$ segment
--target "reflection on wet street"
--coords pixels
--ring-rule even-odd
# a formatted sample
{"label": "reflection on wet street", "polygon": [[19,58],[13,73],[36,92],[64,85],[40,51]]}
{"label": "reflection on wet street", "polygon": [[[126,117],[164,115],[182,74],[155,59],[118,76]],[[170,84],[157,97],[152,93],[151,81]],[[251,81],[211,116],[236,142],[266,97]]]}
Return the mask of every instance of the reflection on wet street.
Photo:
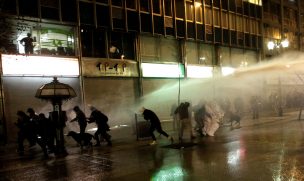
{"label": "reflection on wet street", "polygon": [[201,137],[194,140],[196,144],[192,146],[179,149],[168,148],[168,142],[165,138],[161,138],[160,144],[153,146],[148,145],[149,140],[143,141],[136,141],[132,138],[124,140],[117,140],[113,139],[113,147],[104,146],[96,148],[89,148],[82,151],[73,143],[67,143],[68,156],[59,158],[51,155],[49,159],[43,159],[43,155],[38,147],[27,151],[24,157],[20,157],[16,154],[13,146],[9,147],[1,148],[0,165],[0,180],[133,180],[150,180],[154,181],[171,180],[238,180],[255,181],[259,180],[263,181],[270,180],[278,181],[291,180],[304,180],[304,156],[303,152],[304,148],[303,133],[304,121],[288,120],[250,126],[232,130],[228,127],[221,127],[215,137]]}

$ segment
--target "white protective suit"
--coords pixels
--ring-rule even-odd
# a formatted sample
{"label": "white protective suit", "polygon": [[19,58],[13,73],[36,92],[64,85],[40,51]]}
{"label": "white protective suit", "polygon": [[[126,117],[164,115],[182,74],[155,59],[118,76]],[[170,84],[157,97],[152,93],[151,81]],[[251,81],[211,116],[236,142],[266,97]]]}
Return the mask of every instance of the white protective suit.
{"label": "white protective suit", "polygon": [[206,113],[204,120],[205,120],[204,123],[203,133],[206,135],[210,136],[214,136],[214,134],[217,130],[219,127],[219,123],[222,118],[223,118],[224,114],[224,113],[220,107],[216,102],[210,102],[205,105]]}

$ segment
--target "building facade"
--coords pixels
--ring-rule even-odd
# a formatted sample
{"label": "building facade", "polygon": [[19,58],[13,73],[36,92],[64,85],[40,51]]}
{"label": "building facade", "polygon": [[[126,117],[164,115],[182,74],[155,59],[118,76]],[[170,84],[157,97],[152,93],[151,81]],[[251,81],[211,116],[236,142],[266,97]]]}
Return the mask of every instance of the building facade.
{"label": "building facade", "polygon": [[[303,16],[304,4],[298,0],[150,0],[1,0],[0,5],[0,41],[2,69],[1,82],[2,133],[13,140],[16,128],[13,123],[16,119],[16,110],[24,110],[28,107],[34,107],[37,112],[47,112],[51,110],[49,105],[34,98],[34,93],[39,86],[50,81],[52,76],[59,76],[59,80],[69,84],[76,90],[78,97],[65,105],[64,109],[69,110],[76,105],[82,105],[85,110],[88,103],[94,105],[110,116],[110,125],[129,124],[134,123],[134,114],[139,106],[147,106],[155,110],[164,119],[170,116],[172,106],[181,100],[188,99],[187,95],[181,96],[180,85],[184,80],[194,78],[198,81],[215,76],[221,76],[227,74],[237,68],[256,64],[283,51],[283,47],[279,45],[284,40],[288,40],[291,46],[286,49],[303,50]],[[25,50],[20,40],[26,36],[30,33],[34,41],[34,47],[33,54],[24,56]],[[49,65],[45,62],[55,62],[63,59],[64,64]],[[278,48],[269,49],[268,42],[273,42]],[[19,70],[10,71],[12,66],[21,66]],[[76,67],[65,63],[77,62]],[[169,89],[179,84],[179,88]],[[162,96],[156,91],[162,90]],[[40,73],[33,70],[44,70]],[[204,91],[212,91],[213,87]],[[8,134],[6,130],[14,130]],[[49,69],[51,73],[44,73]],[[24,69],[29,71],[19,72]],[[35,67],[38,61],[39,66]]]}

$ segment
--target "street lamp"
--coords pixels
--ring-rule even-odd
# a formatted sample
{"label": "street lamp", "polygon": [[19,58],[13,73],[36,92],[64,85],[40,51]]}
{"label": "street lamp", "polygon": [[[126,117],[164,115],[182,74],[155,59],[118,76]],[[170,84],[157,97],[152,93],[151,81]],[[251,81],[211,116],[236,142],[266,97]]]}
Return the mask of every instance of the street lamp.
{"label": "street lamp", "polygon": [[[282,52],[285,47],[286,48],[289,47],[289,43],[288,39],[285,38],[285,39],[279,41],[273,42],[275,41],[269,41],[267,44],[268,51],[269,50],[274,51],[272,50],[276,49],[280,50],[282,46],[283,49],[282,48]],[[281,78],[279,75],[278,82],[279,80],[278,85],[278,98],[277,102],[278,100],[278,105],[277,110],[278,108],[277,112],[278,110],[278,116],[283,116],[282,99],[282,91]],[[280,53],[279,51],[278,53]]]}
{"label": "street lamp", "polygon": [[282,47],[285,48],[289,47],[289,41],[286,39],[284,39],[281,43]]}
{"label": "street lamp", "polygon": [[267,44],[268,51],[269,50],[273,50],[275,46],[275,43],[273,41],[269,41]]}
{"label": "street lamp", "polygon": [[278,49],[282,47],[282,48],[286,48],[289,47],[289,43],[288,39],[283,39],[285,40],[280,40],[274,41],[270,40],[272,41],[268,41],[267,46],[268,50],[272,50],[276,48]]}
{"label": "street lamp", "polygon": [[62,101],[64,100],[68,100],[77,96],[73,88],[66,84],[60,83],[57,79],[57,77],[54,77],[53,81],[50,83],[42,85],[36,92],[36,93],[35,97],[41,99],[46,100],[51,102],[53,106],[53,110],[50,114],[50,118],[56,129],[56,133],[55,137],[56,141],[56,147],[55,154],[67,154],[67,153],[64,146],[64,141],[63,128],[65,127],[65,123],[67,119],[66,112],[61,110]]}

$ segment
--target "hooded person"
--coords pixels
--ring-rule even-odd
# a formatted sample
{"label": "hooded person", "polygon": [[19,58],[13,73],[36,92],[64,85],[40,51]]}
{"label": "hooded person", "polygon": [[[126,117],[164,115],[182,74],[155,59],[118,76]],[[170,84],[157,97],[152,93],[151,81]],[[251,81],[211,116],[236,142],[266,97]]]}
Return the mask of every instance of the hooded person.
{"label": "hooded person", "polygon": [[90,105],[89,107],[91,111],[91,115],[90,115],[88,123],[90,123],[95,122],[97,126],[97,130],[94,135],[96,142],[95,146],[100,146],[100,142],[99,135],[100,135],[106,140],[108,144],[106,145],[111,146],[112,146],[111,137],[107,132],[110,131],[109,126],[107,122],[108,122],[108,117],[100,111],[95,108],[95,107]]}
{"label": "hooded person", "polygon": [[153,132],[156,130],[158,132],[166,137],[173,143],[173,137],[168,135],[165,131],[162,130],[161,124],[159,119],[157,115],[152,111],[143,107],[142,108],[140,111],[144,117],[145,121],[146,120],[151,122],[149,131],[151,136],[153,140],[150,144],[150,145],[154,145],[157,144],[156,139],[156,138]]}
{"label": "hooded person", "polygon": [[82,136],[85,132],[85,131],[87,124],[86,117],[82,110],[77,106],[76,105],[73,109],[74,112],[75,110],[76,116],[76,117],[69,122],[79,121],[78,122],[80,129],[80,133]]}

